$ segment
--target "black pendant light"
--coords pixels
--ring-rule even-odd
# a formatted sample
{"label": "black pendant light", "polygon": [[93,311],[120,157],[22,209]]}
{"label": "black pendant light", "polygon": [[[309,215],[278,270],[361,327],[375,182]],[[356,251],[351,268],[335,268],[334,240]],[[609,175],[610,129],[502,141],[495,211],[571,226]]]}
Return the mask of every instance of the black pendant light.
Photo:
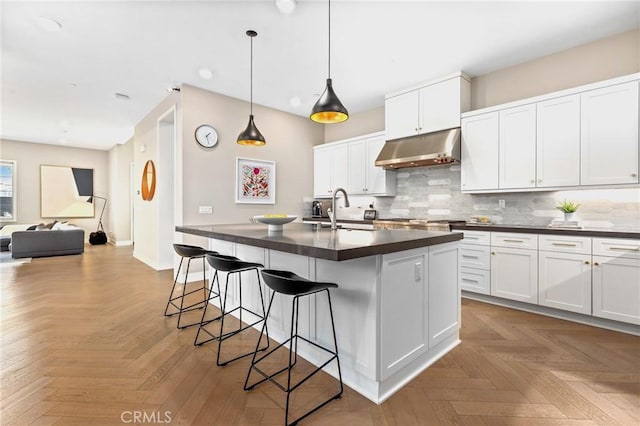
{"label": "black pendant light", "polygon": [[253,71],[252,73],[253,65],[253,37],[257,36],[257,32],[253,30],[247,30],[246,35],[250,37],[251,43],[251,75],[250,79],[251,81],[250,88],[251,86],[250,97],[250,113],[249,122],[245,130],[240,133],[237,139],[237,144],[251,146],[264,146],[266,142],[264,137],[255,125],[254,121],[252,95],[253,97]]}
{"label": "black pendant light", "polygon": [[326,83],[326,87],[324,92],[313,107],[311,112],[310,119],[313,121],[321,123],[338,123],[349,119],[348,112],[335,93],[332,86],[331,71],[331,5],[331,1],[329,0],[329,44],[328,77]]}

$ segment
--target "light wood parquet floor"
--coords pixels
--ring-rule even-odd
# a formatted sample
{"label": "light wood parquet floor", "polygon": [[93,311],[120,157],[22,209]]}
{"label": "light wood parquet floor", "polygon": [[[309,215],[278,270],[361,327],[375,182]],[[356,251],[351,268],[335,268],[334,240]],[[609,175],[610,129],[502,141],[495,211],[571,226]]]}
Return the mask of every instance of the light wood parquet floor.
{"label": "light wood parquet floor", "polygon": [[[263,384],[251,392],[241,390],[248,365],[247,358],[222,368],[215,366],[215,345],[192,346],[195,329],[175,330],[175,319],[165,319],[162,314],[172,280],[171,271],[157,272],[132,258],[131,249],[108,246],[88,246],[85,255],[35,259],[29,264],[0,267],[0,355],[0,425],[106,425],[151,423],[205,425],[275,425],[283,423],[284,395],[271,384]],[[640,338],[471,301],[463,300],[461,344],[379,407],[347,388],[343,397],[310,416],[303,424],[322,425],[640,425]],[[296,402],[303,405],[336,382],[324,374],[301,393]],[[256,333],[230,346],[230,350],[252,346]]]}

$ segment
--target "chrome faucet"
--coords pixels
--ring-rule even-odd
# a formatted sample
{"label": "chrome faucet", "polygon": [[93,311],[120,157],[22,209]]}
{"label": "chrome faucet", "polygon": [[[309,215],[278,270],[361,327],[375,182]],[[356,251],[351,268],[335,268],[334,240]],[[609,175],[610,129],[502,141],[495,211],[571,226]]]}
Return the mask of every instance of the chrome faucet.
{"label": "chrome faucet", "polygon": [[343,188],[336,188],[333,192],[331,201],[332,201],[330,210],[328,213],[330,217],[331,221],[331,230],[337,230],[336,217],[336,197],[338,192],[342,192],[344,196],[344,201],[345,199],[344,206],[349,207],[350,205],[347,193]]}

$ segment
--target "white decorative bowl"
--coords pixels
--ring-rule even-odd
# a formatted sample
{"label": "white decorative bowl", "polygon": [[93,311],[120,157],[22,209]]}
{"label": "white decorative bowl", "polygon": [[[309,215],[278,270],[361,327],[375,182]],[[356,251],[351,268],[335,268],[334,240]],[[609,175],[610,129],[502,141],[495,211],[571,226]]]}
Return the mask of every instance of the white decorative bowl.
{"label": "white decorative bowl", "polygon": [[268,225],[268,231],[282,231],[284,224],[294,221],[297,217],[296,215],[288,215],[285,217],[266,217],[263,215],[257,215],[252,218],[257,221]]}

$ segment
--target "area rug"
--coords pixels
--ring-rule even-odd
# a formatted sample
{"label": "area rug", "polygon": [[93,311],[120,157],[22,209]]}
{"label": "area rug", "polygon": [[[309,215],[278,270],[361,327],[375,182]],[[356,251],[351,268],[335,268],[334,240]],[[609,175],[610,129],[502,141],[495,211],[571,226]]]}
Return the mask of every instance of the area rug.
{"label": "area rug", "polygon": [[32,259],[30,258],[21,258],[15,259],[11,257],[11,252],[7,251],[8,252],[0,252],[0,266],[4,267],[5,266],[9,266],[30,263]]}

